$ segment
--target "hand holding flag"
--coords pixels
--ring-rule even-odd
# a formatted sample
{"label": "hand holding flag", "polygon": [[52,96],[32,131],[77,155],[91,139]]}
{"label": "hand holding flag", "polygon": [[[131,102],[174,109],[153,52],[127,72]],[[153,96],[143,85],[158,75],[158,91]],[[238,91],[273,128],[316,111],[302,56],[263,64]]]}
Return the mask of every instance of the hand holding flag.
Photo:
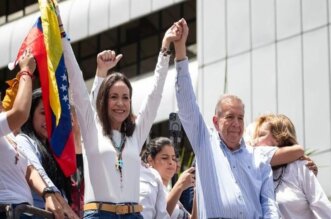
{"label": "hand holding flag", "polygon": [[76,160],[71,121],[69,98],[68,89],[69,85],[63,56],[63,52],[61,38],[61,33],[55,8],[57,4],[56,1],[48,0],[39,0],[39,4],[41,12],[41,16],[32,28],[23,42],[14,63],[16,64],[26,48],[30,48],[36,60],[41,84],[42,96],[44,106],[48,136],[48,139],[55,158],[65,175],[69,176],[75,172],[76,168]]}

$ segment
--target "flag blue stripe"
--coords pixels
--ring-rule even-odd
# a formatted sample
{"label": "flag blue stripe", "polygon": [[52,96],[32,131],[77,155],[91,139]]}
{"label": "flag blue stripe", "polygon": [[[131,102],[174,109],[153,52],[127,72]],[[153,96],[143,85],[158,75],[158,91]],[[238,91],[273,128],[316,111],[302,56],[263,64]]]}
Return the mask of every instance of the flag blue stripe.
{"label": "flag blue stripe", "polygon": [[55,127],[55,117],[53,113],[52,119],[53,123],[51,141],[51,145],[55,154],[60,157],[65,147],[69,137],[72,130],[71,119],[70,108],[69,97],[68,86],[69,88],[68,78],[65,66],[63,54],[62,55],[60,61],[55,73],[61,108],[61,114],[58,125]]}

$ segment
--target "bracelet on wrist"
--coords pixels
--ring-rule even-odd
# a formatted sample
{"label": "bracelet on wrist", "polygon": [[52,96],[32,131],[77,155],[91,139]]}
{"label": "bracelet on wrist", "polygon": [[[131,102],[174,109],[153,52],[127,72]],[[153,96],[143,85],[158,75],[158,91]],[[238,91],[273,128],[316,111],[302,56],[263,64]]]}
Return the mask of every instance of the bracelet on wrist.
{"label": "bracelet on wrist", "polygon": [[18,79],[22,78],[21,77],[21,76],[26,75],[28,76],[32,79],[34,79],[34,75],[29,71],[25,70],[21,71],[17,74]]}
{"label": "bracelet on wrist", "polygon": [[164,56],[166,56],[171,55],[172,51],[170,49],[163,47],[162,47],[160,51]]}
{"label": "bracelet on wrist", "polygon": [[55,194],[56,192],[53,187],[45,187],[43,191],[41,197],[42,195],[42,197],[45,202],[45,198],[47,197],[44,197],[48,194]]}

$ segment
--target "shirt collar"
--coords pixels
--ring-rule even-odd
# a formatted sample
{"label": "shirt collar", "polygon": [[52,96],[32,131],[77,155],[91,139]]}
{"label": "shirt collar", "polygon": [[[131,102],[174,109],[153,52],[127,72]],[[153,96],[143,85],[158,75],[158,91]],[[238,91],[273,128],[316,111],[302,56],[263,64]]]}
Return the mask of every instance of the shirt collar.
{"label": "shirt collar", "polygon": [[229,152],[234,153],[239,152],[243,149],[247,147],[246,146],[245,142],[243,138],[241,138],[240,142],[240,146],[237,150],[231,151],[227,146],[223,140],[218,133],[219,141],[220,139],[220,144],[221,148],[228,151]]}

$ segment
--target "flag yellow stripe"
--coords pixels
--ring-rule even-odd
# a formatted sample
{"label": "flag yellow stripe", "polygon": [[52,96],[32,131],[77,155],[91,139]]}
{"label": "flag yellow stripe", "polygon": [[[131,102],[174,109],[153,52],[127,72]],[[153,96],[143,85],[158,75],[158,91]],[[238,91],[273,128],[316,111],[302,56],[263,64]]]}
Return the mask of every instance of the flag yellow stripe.
{"label": "flag yellow stripe", "polygon": [[60,102],[57,82],[55,77],[55,73],[61,58],[62,54],[62,48],[61,35],[56,14],[55,7],[53,1],[47,0],[39,0],[39,4],[41,12],[41,16],[45,45],[47,54],[47,58],[49,78],[49,88],[50,102],[50,106],[55,116],[55,125],[58,125],[61,114],[61,106]]}

